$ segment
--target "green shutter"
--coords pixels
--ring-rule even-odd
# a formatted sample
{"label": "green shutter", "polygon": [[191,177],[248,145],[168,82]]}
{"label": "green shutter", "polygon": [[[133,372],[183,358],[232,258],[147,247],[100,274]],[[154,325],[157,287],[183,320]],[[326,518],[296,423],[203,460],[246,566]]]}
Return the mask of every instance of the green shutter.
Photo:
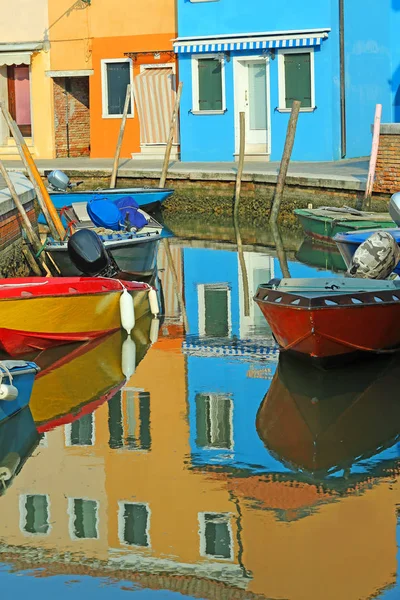
{"label": "green shutter", "polygon": [[284,55],[285,75],[285,104],[286,108],[291,108],[294,100],[301,100],[301,108],[311,107],[311,67],[310,63],[311,56],[308,51],[307,53],[289,53]]}
{"label": "green shutter", "polygon": [[222,110],[222,68],[220,60],[211,58],[197,60],[198,62],[199,104],[199,110]]}

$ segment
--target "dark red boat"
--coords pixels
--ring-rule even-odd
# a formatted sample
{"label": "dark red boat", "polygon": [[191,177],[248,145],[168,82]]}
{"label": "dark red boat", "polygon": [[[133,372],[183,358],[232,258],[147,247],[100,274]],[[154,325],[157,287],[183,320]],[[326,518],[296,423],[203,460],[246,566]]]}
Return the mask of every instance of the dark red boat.
{"label": "dark red boat", "polygon": [[254,298],[270,326],[275,339],[283,350],[292,351],[317,359],[335,359],[357,352],[386,352],[400,349],[400,280],[373,280],[338,277],[315,279],[288,279],[276,280],[260,286]]}

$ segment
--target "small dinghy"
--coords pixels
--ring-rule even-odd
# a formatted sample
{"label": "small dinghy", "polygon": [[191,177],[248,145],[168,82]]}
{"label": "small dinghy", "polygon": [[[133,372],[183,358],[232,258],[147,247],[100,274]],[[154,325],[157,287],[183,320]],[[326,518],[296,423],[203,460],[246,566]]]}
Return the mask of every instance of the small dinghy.
{"label": "small dinghy", "polygon": [[277,342],[283,350],[291,351],[314,358],[323,360],[341,357],[356,352],[385,352],[400,349],[400,329],[392,325],[400,319],[400,280],[386,280],[396,265],[400,255],[394,240],[390,235],[384,232],[378,232],[358,249],[348,270],[348,277],[303,279],[292,279],[272,280],[267,284],[259,286],[255,300],[269,324]]}

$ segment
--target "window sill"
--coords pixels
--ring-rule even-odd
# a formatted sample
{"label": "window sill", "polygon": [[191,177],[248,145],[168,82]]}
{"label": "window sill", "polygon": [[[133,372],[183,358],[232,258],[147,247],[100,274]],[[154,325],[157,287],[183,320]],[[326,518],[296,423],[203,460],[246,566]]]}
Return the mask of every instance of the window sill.
{"label": "window sill", "polygon": [[[107,114],[102,114],[102,119],[121,119],[123,118],[123,114],[118,115],[116,114],[111,115]],[[135,118],[133,114],[128,114],[127,117],[129,119]]]}
{"label": "window sill", "polygon": [[191,110],[190,113],[194,115],[221,115],[228,111],[225,109],[223,110],[203,110],[205,111],[197,110]]}
{"label": "window sill", "polygon": [[[298,112],[305,113],[309,113],[314,112],[317,108],[316,106],[314,107],[300,108],[300,111]],[[291,113],[292,108],[282,108],[276,107],[275,111],[282,113]]]}

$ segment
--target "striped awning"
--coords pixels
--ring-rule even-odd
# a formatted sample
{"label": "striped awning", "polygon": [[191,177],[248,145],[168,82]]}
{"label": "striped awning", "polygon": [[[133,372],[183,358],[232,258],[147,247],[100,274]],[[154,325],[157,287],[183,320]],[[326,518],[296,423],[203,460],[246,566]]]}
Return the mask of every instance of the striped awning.
{"label": "striped awning", "polygon": [[179,38],[174,41],[174,49],[176,53],[203,53],[214,52],[264,50],[286,48],[311,47],[321,45],[322,41],[328,37],[329,28],[322,30],[316,30],[295,34],[291,32],[283,33],[266,33],[229,36],[219,36],[216,38],[202,37],[204,38]]}
{"label": "striped awning", "polygon": [[[168,137],[171,119],[176,95],[175,77],[172,68],[146,68],[138,75],[134,77],[134,95],[140,123],[140,138],[141,144],[166,144]],[[176,128],[173,142],[178,143],[178,129]]]}

